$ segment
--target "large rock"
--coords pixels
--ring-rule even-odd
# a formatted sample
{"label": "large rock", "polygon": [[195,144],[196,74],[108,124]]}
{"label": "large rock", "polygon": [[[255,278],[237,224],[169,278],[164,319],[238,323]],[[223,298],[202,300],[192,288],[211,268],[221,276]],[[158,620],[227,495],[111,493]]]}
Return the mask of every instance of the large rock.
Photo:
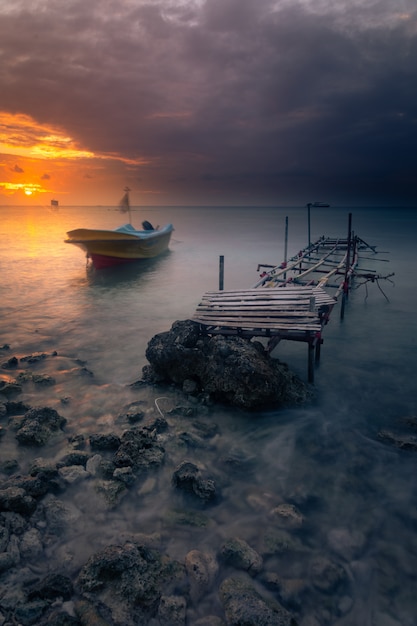
{"label": "large rock", "polygon": [[216,335],[212,337],[200,334],[200,325],[190,320],[174,322],[170,331],[155,335],[148,344],[146,355],[150,365],[143,368],[143,379],[148,382],[172,382],[179,386],[189,386],[189,381],[194,381],[199,391],[210,396],[215,401],[249,410],[256,410],[286,404],[292,404],[306,401],[310,394],[308,387],[291,372],[286,365],[270,357],[260,342],[253,341],[236,336],[228,336]]}

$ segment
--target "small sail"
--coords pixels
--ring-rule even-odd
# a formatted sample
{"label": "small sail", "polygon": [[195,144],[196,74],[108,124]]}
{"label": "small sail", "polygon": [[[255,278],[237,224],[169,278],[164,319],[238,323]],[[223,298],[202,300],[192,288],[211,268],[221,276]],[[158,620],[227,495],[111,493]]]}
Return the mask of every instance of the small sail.
{"label": "small sail", "polygon": [[129,187],[125,187],[124,192],[125,192],[122,198],[119,203],[119,210],[122,214],[127,212],[129,215],[129,223],[131,223],[131,216],[130,205],[129,194],[130,190]]}
{"label": "small sail", "polygon": [[129,193],[130,189],[126,187],[125,192],[119,203],[119,208],[120,212],[125,213],[129,211],[130,209]]}

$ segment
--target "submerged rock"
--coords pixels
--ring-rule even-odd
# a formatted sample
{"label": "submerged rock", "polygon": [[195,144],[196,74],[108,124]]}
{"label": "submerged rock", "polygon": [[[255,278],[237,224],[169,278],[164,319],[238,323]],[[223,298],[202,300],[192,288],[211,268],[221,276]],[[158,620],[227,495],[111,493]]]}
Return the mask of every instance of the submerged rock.
{"label": "submerged rock", "polygon": [[92,450],[115,450],[119,447],[121,442],[119,437],[114,433],[110,433],[108,434],[91,434],[89,440],[90,438],[90,446]]}
{"label": "submerged rock", "polygon": [[262,557],[252,548],[248,544],[245,540],[238,538],[234,538],[226,541],[221,548],[220,555],[223,560],[228,564],[238,569],[246,571],[252,575],[258,574],[261,570],[263,562]]}
{"label": "submerged rock", "polygon": [[193,603],[197,605],[201,598],[209,592],[212,588],[219,569],[218,563],[213,555],[209,553],[194,549],[189,552],[185,558],[185,567],[189,579],[190,591],[190,597]]}
{"label": "submerged rock", "polygon": [[241,625],[250,626],[295,626],[296,622],[292,618],[291,614],[278,603],[269,601],[263,598],[251,583],[245,579],[235,578],[231,577],[224,580],[220,587],[220,598],[223,605],[226,617],[226,622],[228,626],[237,626]]}
{"label": "submerged rock", "polygon": [[2,394],[7,397],[8,397],[14,394],[17,394],[22,392],[22,386],[15,381],[11,380],[0,380],[0,394]]}
{"label": "submerged rock", "polygon": [[35,499],[27,494],[23,488],[15,487],[8,487],[0,490],[0,511],[6,511],[18,513],[22,515],[31,515],[36,508],[37,504]]}
{"label": "submerged rock", "polygon": [[203,502],[208,502],[213,501],[216,497],[216,487],[214,481],[209,478],[205,478],[202,474],[198,466],[191,462],[187,461],[183,461],[176,469],[173,474],[172,481],[173,486],[182,491],[197,497]]}
{"label": "submerged rock", "polygon": [[157,441],[157,435],[156,431],[151,431],[146,428],[133,428],[123,433],[120,445],[114,455],[113,460],[116,467],[125,467],[130,466],[138,474],[157,468],[163,463],[165,455],[165,450]]}
{"label": "submerged rock", "polygon": [[66,576],[61,574],[53,573],[48,575],[43,579],[32,587],[29,592],[29,599],[45,599],[49,600],[57,598],[61,598],[65,600],[69,600],[73,594],[74,591],[72,581]]}
{"label": "submerged rock", "polygon": [[334,593],[338,587],[344,584],[346,585],[348,581],[347,573],[342,565],[323,556],[317,556],[312,562],[310,568],[310,573],[311,581],[314,587],[319,590],[326,593]]}
{"label": "submerged rock", "polygon": [[393,445],[397,448],[404,450],[413,451],[417,451],[417,437],[409,435],[399,434],[384,430],[378,433],[378,438],[385,442]]}
{"label": "submerged rock", "polygon": [[186,623],[186,613],[187,605],[186,600],[183,596],[172,595],[168,596],[162,596],[159,603],[158,612],[158,621],[160,626],[184,626]]}
{"label": "submerged rock", "polygon": [[271,515],[278,525],[285,528],[289,528],[294,529],[299,528],[303,525],[304,521],[303,515],[301,513],[294,505],[286,503],[282,503],[276,507],[271,511]]}
{"label": "submerged rock", "polygon": [[16,438],[20,444],[31,446],[41,446],[46,444],[52,437],[58,433],[66,423],[66,419],[58,414],[55,409],[45,407],[43,408],[34,408],[29,410],[24,416],[20,426],[16,434]]}
{"label": "submerged rock", "polygon": [[6,362],[2,363],[1,367],[4,369],[12,369],[17,368],[18,364],[18,360],[17,357],[13,356],[14,357],[10,357]]}
{"label": "submerged rock", "polygon": [[236,336],[225,336],[217,335],[212,337],[200,334],[200,325],[190,320],[174,322],[170,331],[155,335],[148,344],[146,355],[150,365],[143,368],[143,379],[148,382],[172,382],[184,390],[190,390],[192,381],[192,394],[200,393],[209,396],[212,400],[248,410],[255,410],[274,406],[304,402],[310,397],[310,389],[289,370],[286,365],[271,357],[264,349],[261,343]]}
{"label": "submerged rock", "polygon": [[[183,576],[184,570],[179,563],[172,561],[158,551],[132,542],[127,542],[123,545],[112,545],[95,554],[90,558],[82,569],[78,578],[77,585],[82,594],[99,602],[110,614],[114,623],[122,623],[128,626],[148,623],[151,618],[157,614],[162,596],[169,596],[169,583]],[[175,609],[182,611],[183,602]],[[161,611],[166,614],[166,606],[161,606]],[[95,623],[93,620],[85,623]],[[163,591],[168,591],[166,595]]]}

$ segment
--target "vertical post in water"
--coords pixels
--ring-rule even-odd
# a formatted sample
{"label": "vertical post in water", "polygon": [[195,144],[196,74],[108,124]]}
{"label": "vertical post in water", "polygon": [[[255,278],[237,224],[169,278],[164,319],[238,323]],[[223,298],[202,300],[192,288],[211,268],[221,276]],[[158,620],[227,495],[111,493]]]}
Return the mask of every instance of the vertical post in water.
{"label": "vertical post in water", "polygon": [[308,246],[310,249],[311,242],[311,238],[310,219],[310,215],[311,203],[309,203],[307,204],[308,214]]}
{"label": "vertical post in water", "polygon": [[343,319],[344,317],[345,303],[348,298],[349,288],[349,281],[350,259],[352,232],[351,228],[352,226],[352,213],[349,213],[348,226],[347,251],[345,269],[345,273],[343,287],[343,291],[341,307],[341,311],[340,318]]}
{"label": "vertical post in water", "polygon": [[309,338],[308,345],[308,382],[313,384],[314,382],[314,355],[315,349],[313,341]]}
{"label": "vertical post in water", "polygon": [[223,290],[224,288],[224,257],[222,254],[219,258],[219,290]]}
{"label": "vertical post in water", "polygon": [[[285,268],[287,264],[288,244],[288,216],[286,216],[285,221],[285,239],[284,252],[284,256]],[[284,273],[284,280],[286,280],[286,273]]]}

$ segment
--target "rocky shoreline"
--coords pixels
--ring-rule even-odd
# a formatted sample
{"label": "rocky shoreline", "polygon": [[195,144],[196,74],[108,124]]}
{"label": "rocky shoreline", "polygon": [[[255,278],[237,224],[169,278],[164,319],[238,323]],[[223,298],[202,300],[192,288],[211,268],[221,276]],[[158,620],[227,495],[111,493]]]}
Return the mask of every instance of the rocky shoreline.
{"label": "rocky shoreline", "polygon": [[[170,556],[168,545],[174,532],[198,529],[204,534],[213,522],[214,512],[232,486],[234,474],[250,474],[251,459],[231,453],[228,458],[219,459],[217,473],[210,473],[198,457],[198,450],[214,445],[220,431],[207,412],[209,402],[239,400],[234,404],[252,409],[258,382],[253,372],[248,376],[249,354],[257,358],[261,348],[245,345],[242,353],[236,340],[215,340],[212,352],[190,323],[176,323],[168,334],[159,335],[149,343],[144,378],[131,386],[135,389],[164,382],[175,383],[175,391],[163,387],[177,403],[169,412],[147,412],[141,403],[134,402],[124,408],[107,431],[79,435],[58,410],[47,406],[36,407],[18,398],[28,385],[44,389],[55,384],[52,376],[38,371],[45,362],[58,358],[56,353],[15,356],[4,346],[3,376],[0,385],[0,452],[7,437],[16,439],[16,458],[1,459],[0,470],[0,626],[141,626],[241,626],[326,626],[339,623],[353,608],[355,592],[355,572],[350,563],[366,550],[367,534],[337,528],[326,550],[321,551],[309,538],[306,496],[286,501],[271,500],[261,494],[251,501],[254,512],[261,511],[267,523],[259,529],[257,545],[239,536],[219,537],[217,545],[196,544],[179,558]],[[97,550],[81,563],[68,557],[59,559],[60,545],[70,531],[83,523],[79,493],[95,493],[108,512],[117,512],[125,501],[155,488],[155,477],[160,477],[171,448],[186,450],[169,475],[169,488],[178,498],[178,505],[157,532],[129,533]],[[280,386],[274,386],[269,398],[280,398],[282,402],[309,397],[301,383],[285,394],[282,376],[295,380],[283,366]],[[178,432],[174,424],[179,415],[190,419],[187,431]],[[236,374],[233,384],[225,383],[225,368]],[[185,366],[186,350],[193,352],[192,367]],[[97,514],[97,533],[107,517]],[[213,376],[203,388],[203,372]],[[78,374],[90,375],[81,364]],[[222,383],[215,384],[215,371]],[[62,397],[62,406],[72,400]],[[196,357],[196,343],[202,356]],[[25,451],[32,452],[25,460]]]}

